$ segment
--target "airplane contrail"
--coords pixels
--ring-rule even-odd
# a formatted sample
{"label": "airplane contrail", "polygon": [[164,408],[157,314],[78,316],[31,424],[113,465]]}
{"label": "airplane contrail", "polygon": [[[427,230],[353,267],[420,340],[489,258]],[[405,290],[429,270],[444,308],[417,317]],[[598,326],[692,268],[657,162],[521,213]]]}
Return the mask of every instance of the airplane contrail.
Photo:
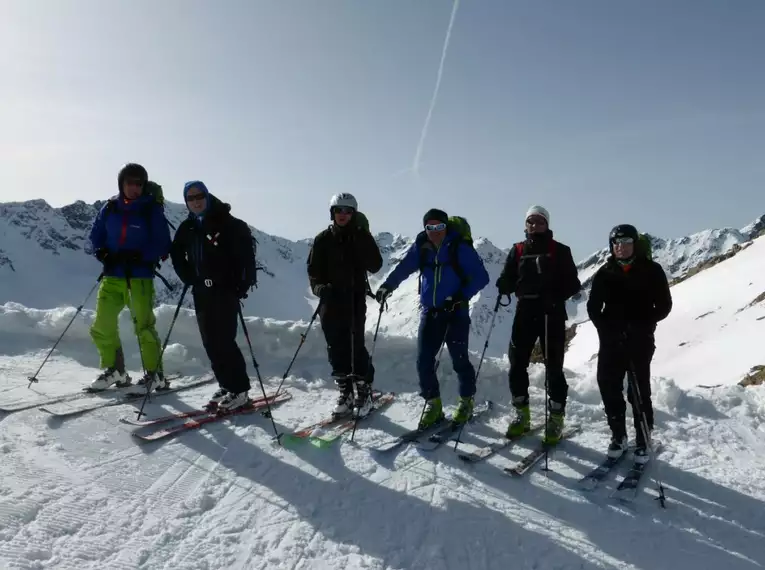
{"label": "airplane contrail", "polygon": [[448,25],[444,42],[434,90],[416,150],[411,170],[418,176],[419,172],[420,161],[429,125],[439,92],[446,57],[451,34],[457,11],[459,4],[459,0],[454,0],[450,20]]}

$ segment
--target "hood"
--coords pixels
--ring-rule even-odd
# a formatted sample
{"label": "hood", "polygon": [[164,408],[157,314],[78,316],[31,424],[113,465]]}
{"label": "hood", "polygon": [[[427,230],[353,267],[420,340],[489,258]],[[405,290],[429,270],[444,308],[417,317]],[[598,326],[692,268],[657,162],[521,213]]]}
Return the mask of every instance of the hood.
{"label": "hood", "polygon": [[188,217],[192,219],[196,219],[201,221],[204,217],[217,214],[226,214],[230,212],[230,205],[222,202],[216,197],[210,193],[204,182],[197,180],[187,182],[184,186],[183,194],[185,203],[188,192],[192,187],[196,187],[204,193],[207,199],[205,210],[199,214],[195,214],[189,211]]}

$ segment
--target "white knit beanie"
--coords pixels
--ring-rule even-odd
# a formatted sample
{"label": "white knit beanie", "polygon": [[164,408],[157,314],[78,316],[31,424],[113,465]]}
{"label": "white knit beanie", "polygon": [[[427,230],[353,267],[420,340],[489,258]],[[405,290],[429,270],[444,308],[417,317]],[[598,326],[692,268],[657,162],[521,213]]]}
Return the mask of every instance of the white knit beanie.
{"label": "white knit beanie", "polygon": [[539,205],[533,205],[526,213],[525,220],[529,218],[529,217],[533,215],[537,215],[543,217],[546,221],[549,227],[550,221],[550,216],[548,210],[543,207]]}

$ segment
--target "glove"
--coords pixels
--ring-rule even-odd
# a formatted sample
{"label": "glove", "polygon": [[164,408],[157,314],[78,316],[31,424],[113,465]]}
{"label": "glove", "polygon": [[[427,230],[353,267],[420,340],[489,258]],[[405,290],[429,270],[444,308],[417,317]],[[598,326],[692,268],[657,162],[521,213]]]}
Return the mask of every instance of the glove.
{"label": "glove", "polygon": [[112,254],[108,249],[104,248],[100,248],[95,252],[95,256],[98,261],[104,264],[109,263],[111,260]]}
{"label": "glove", "polygon": [[236,288],[236,293],[238,298],[240,299],[244,299],[248,298],[248,291],[250,287],[247,283],[244,282],[239,284]]}
{"label": "glove", "polygon": [[505,295],[509,297],[511,293],[510,289],[506,280],[501,277],[496,280],[496,287],[500,296]]}
{"label": "glove", "polygon": [[443,309],[448,312],[452,312],[459,307],[459,306],[464,300],[461,295],[457,295],[453,298],[449,296],[445,301],[443,305]]}
{"label": "glove", "polygon": [[315,286],[314,291],[316,295],[322,299],[326,299],[332,292],[332,288],[331,284],[320,284]]}
{"label": "glove", "polygon": [[379,287],[375,294],[375,298],[378,303],[384,303],[387,299],[392,293],[392,292],[388,287],[384,286]]}

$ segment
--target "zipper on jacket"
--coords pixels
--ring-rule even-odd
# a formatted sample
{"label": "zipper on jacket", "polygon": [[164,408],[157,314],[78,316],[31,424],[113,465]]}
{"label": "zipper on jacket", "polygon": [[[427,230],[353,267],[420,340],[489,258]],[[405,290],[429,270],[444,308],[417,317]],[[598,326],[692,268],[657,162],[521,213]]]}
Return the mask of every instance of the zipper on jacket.
{"label": "zipper on jacket", "polygon": [[443,240],[437,248],[435,253],[434,268],[434,274],[433,297],[433,307],[436,308],[436,300],[437,286],[440,281],[441,273],[442,269],[440,264],[438,260],[438,256],[442,245],[443,245]]}

